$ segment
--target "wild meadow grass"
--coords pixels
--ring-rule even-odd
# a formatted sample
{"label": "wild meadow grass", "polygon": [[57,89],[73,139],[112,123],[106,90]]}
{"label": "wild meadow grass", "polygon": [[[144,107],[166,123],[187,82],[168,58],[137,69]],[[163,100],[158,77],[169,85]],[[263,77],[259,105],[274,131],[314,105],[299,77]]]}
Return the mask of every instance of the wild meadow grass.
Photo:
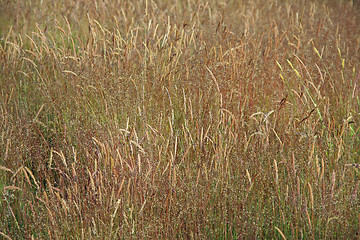
{"label": "wild meadow grass", "polygon": [[353,239],[359,237],[360,209],[359,199],[360,109],[359,89],[360,83],[360,7],[351,1],[309,0],[199,1],[195,0],[139,1],[69,1],[36,0],[32,1],[0,1],[0,135],[0,236],[5,239],[334,239]]}

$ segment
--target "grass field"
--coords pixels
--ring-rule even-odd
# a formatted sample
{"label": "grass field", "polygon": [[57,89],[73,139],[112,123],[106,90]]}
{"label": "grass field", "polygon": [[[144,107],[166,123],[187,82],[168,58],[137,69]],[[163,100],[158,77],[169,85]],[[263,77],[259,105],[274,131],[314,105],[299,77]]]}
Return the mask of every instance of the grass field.
{"label": "grass field", "polygon": [[360,6],[357,2],[341,0],[240,0],[226,1],[174,0],[154,1],[150,0],[128,1],[104,0],[54,1],[48,0],[18,1],[0,0],[0,238],[7,239],[354,239],[360,237],[360,196],[359,192],[360,118]]}

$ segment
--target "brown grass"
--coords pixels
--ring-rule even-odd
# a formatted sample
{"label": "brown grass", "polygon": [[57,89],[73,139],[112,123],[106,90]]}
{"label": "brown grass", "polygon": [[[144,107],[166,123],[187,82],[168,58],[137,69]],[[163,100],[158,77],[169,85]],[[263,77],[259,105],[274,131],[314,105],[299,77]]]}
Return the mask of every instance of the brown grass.
{"label": "brown grass", "polygon": [[298,239],[355,238],[359,236],[359,126],[360,43],[358,6],[349,1],[280,1],[151,1],[39,1],[0,1],[0,111],[0,194],[0,235],[5,239],[246,239]]}

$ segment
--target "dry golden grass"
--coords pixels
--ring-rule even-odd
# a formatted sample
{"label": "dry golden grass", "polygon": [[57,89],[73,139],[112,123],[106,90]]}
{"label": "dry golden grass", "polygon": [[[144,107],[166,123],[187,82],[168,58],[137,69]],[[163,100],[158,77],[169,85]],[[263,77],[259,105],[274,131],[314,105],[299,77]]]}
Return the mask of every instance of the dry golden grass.
{"label": "dry golden grass", "polygon": [[359,168],[360,141],[359,136],[360,20],[359,7],[351,1],[312,0],[228,1],[109,1],[59,1],[39,0],[35,1],[0,1],[0,135],[0,218],[0,235],[5,239],[207,239],[324,239],[328,238],[351,239],[359,237],[360,222],[359,191]]}

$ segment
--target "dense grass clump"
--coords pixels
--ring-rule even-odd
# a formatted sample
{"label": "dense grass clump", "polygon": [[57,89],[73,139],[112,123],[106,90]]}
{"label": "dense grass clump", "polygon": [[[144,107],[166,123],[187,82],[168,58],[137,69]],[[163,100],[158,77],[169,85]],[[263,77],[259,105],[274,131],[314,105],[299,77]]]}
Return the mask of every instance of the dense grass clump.
{"label": "dense grass clump", "polygon": [[0,1],[0,196],[0,235],[6,239],[230,239],[348,239],[359,237],[360,207],[359,201],[360,109],[359,89],[360,83],[360,7],[351,1],[309,0],[195,1],[106,1],[37,0],[33,1]]}

